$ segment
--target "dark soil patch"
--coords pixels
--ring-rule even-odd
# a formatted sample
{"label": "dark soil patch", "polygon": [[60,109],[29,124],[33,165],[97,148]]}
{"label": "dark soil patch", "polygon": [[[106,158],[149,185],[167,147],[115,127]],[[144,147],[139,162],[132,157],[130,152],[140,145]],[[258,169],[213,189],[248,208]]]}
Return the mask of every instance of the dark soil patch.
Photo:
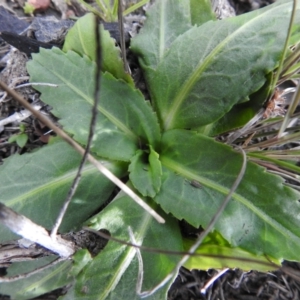
{"label": "dark soil patch", "polygon": [[[215,270],[204,271],[198,270],[192,270],[191,272],[182,268],[179,275],[169,291],[169,300],[184,300],[188,299],[192,300],[254,300],[258,299],[265,300],[295,300],[300,298],[300,278],[297,280],[285,274],[281,269],[274,272],[264,273],[255,271],[245,272],[239,269],[229,270],[212,284],[211,286],[205,289],[205,293],[201,293],[201,291],[207,283],[212,278],[219,272]],[[285,262],[283,265],[288,266],[299,273],[300,269],[300,263]]]}

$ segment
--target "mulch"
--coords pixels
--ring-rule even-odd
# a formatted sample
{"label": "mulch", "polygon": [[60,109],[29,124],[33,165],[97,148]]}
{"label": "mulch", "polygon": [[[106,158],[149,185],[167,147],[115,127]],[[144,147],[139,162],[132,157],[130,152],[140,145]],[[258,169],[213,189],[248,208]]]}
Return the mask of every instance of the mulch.
{"label": "mulch", "polygon": [[300,300],[300,263],[291,262],[285,262],[282,264],[292,269],[299,274],[296,279],[286,274],[281,270],[266,273],[254,271],[246,272],[239,269],[229,270],[215,281],[209,287],[205,289],[205,293],[201,292],[202,288],[219,272],[216,270],[207,270],[209,271],[195,270],[190,271],[182,268],[179,274],[172,286],[169,292],[168,300],[258,300]]}

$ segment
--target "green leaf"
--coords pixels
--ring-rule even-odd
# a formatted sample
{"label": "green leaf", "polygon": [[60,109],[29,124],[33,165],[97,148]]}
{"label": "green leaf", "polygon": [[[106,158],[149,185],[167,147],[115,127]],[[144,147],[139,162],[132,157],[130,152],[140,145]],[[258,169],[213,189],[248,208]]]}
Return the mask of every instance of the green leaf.
{"label": "green leaf", "polygon": [[[72,267],[72,261],[68,260],[58,263],[32,275],[28,277],[15,281],[0,284],[0,294],[5,295],[9,295],[13,299],[17,300],[30,299],[64,286],[72,282],[73,278],[68,276],[68,272]],[[37,268],[48,264],[58,257],[49,256],[51,257],[45,257],[26,262],[16,262],[8,269],[9,273],[8,275],[12,276],[13,274],[18,275],[32,271]]]}
{"label": "green leaf", "polygon": [[9,144],[10,143],[16,142],[19,147],[22,148],[25,146],[28,140],[28,135],[25,133],[21,133],[13,135],[8,139]]}
{"label": "green leaf", "polygon": [[[231,110],[221,118],[214,123],[198,128],[197,131],[209,136],[216,136],[225,132],[236,129],[245,125],[248,121],[252,119],[258,111],[257,107],[254,103],[249,102],[245,103],[238,104],[233,106]],[[262,105],[259,106],[262,108]]]}
{"label": "green leaf", "polygon": [[33,5],[27,2],[25,2],[23,9],[25,14],[33,14],[36,9],[37,8]]}
{"label": "green leaf", "polygon": [[[136,294],[136,284],[138,272],[138,266],[135,249],[110,240],[107,245],[82,272],[77,279],[76,285],[72,289],[67,297],[62,299],[121,299],[127,300],[141,299]],[[100,213],[91,219],[89,223],[92,228],[96,230],[103,229],[109,230],[111,236],[125,241],[130,242],[128,230],[128,225],[132,229],[136,242],[140,243],[144,246],[153,248],[178,251],[182,251],[182,243],[181,236],[178,225],[175,219],[158,211],[166,219],[166,223],[162,225],[157,223],[150,215],[137,205],[127,196],[118,195],[116,200],[111,203]],[[149,290],[159,283],[174,267],[177,262],[180,258],[173,256],[157,253],[153,253],[142,250],[144,277],[142,291]],[[171,282],[169,283],[148,299],[166,299],[167,290]]]}
{"label": "green leaf", "polygon": [[[2,283],[0,286],[0,294],[4,295],[8,295],[13,299],[17,300],[26,299],[31,299],[64,286],[71,284],[81,270],[91,259],[90,255],[87,250],[78,250],[73,258],[73,265],[71,260],[63,261],[42,270],[24,278],[14,281],[6,283]],[[38,258],[31,261],[16,262],[12,263],[7,270],[7,277],[16,276],[33,271],[47,265],[57,259],[57,256],[45,256],[47,257]]]}
{"label": "green leaf", "polygon": [[50,255],[50,256],[38,258],[33,260],[17,262],[12,262],[10,266],[6,269],[6,273],[5,277],[10,277],[18,275],[25,273],[31,272],[37,269],[47,265],[52,262],[58,258],[58,256],[54,255]]}
{"label": "green leaf", "polygon": [[[243,101],[252,93],[258,90],[265,83],[265,76],[277,66],[282,52],[291,13],[291,2],[275,6],[268,9],[260,10],[237,17],[215,22],[209,21],[199,27],[193,27],[175,40],[161,62],[154,71],[150,69],[145,69],[150,91],[161,125],[164,130],[175,128],[196,128],[216,121],[229,111],[234,105]],[[140,55],[144,56],[145,61],[150,57],[146,51],[141,51]],[[151,39],[145,44],[145,48],[150,47]]]}
{"label": "green leaf", "polygon": [[10,136],[8,140],[9,143],[13,143],[16,142],[18,136],[19,135],[15,134],[11,136]]}
{"label": "green leaf", "polygon": [[[95,23],[95,18],[93,14],[89,13],[79,19],[75,24],[69,31],[66,37],[63,49],[64,53],[65,52],[72,50],[76,52],[82,56],[85,55],[89,57],[93,61],[95,61],[96,49]],[[123,62],[120,56],[120,48],[115,46],[115,40],[111,38],[109,32],[103,28],[103,25],[100,25],[101,42],[102,60],[101,69],[103,72],[107,72],[111,73],[114,77],[118,79],[122,79],[128,83],[132,86],[134,86],[134,83],[132,77],[124,71],[124,67]]]}
{"label": "green leaf", "polygon": [[292,32],[291,36],[289,40],[289,46],[294,46],[299,43],[300,37],[300,27],[296,25],[293,25],[292,28]]}
{"label": "green leaf", "polygon": [[136,189],[144,196],[154,197],[159,190],[161,185],[161,181],[162,171],[161,164],[159,160],[159,155],[154,151],[152,147],[150,147],[150,154],[143,151],[142,150],[138,150],[135,156],[131,160],[131,164],[129,165],[130,179]]}
{"label": "green leaf", "polygon": [[[164,134],[162,141],[162,151],[160,159],[164,167],[161,190],[154,199],[167,213],[170,212],[179,219],[184,219],[197,228],[200,224],[205,228],[230,190],[240,170],[242,163],[242,155],[234,151],[229,147],[203,135],[189,131],[179,130],[173,130]],[[265,254],[278,259],[298,260],[300,248],[300,231],[299,227],[300,203],[300,193],[284,185],[282,178],[265,172],[265,169],[248,161],[245,174],[238,188],[234,193],[231,200],[217,223],[215,228],[228,240],[233,247],[239,247],[257,255]],[[203,188],[197,188],[191,185],[185,178],[189,180],[195,180],[201,184]]]}
{"label": "green leaf", "polygon": [[28,140],[28,135],[26,133],[22,133],[18,135],[17,136],[17,137],[16,141],[19,147],[22,148],[25,146]]}
{"label": "green leaf", "polygon": [[[42,86],[35,88],[42,93],[42,100],[54,108],[52,113],[58,117],[65,130],[74,135],[74,139],[82,144],[86,144],[90,123],[95,81],[95,64],[86,57],[82,58],[73,51],[63,52],[56,48],[49,50],[41,49],[40,54],[33,55],[33,60],[27,66],[33,82],[39,81],[57,84],[57,88]],[[91,150],[102,157],[125,161],[129,161],[141,144],[151,144],[155,148],[160,138],[160,134],[156,116],[144,99],[141,93],[131,87],[123,81],[117,80],[110,74],[105,73],[101,75],[100,100],[98,110],[99,114]]]}
{"label": "green leaf", "polygon": [[263,106],[264,103],[268,97],[270,91],[270,87],[274,77],[272,72],[267,76],[267,80],[263,87],[249,97],[250,101],[244,103],[240,103],[233,106],[232,109],[216,122],[212,124],[207,125],[196,130],[207,135],[211,136],[215,136],[220,134],[243,126],[254,117]]}
{"label": "green leaf", "polygon": [[282,75],[285,76],[295,73],[297,73],[299,71],[300,67],[300,63],[296,63],[290,67],[285,73],[285,74]]}
{"label": "green leaf", "polygon": [[96,51],[95,29],[95,16],[91,13],[89,13],[84,16],[78,19],[72,28],[68,32],[65,38],[65,41],[63,47],[63,51],[66,52],[72,50],[76,52],[82,56],[84,55],[88,56],[91,60],[95,61]]}
{"label": "green leaf", "polygon": [[191,21],[189,0],[183,0],[179,1],[175,0],[171,0],[167,1],[156,1],[153,5],[147,12],[147,20],[140,32],[131,42],[131,48],[136,54],[140,56],[140,64],[151,68],[156,69],[157,65],[159,64],[173,42],[177,37],[186,31],[191,28]]}
{"label": "green leaf", "polygon": [[[68,145],[64,142],[58,140],[57,142],[43,147],[38,151],[33,153],[21,155],[15,155],[5,160],[0,169],[1,182],[0,186],[1,202],[29,218],[34,222],[48,229],[52,228],[74,178],[77,172],[78,166],[81,159],[80,155]],[[86,164],[83,170],[81,181],[60,227],[60,231],[64,232],[79,228],[86,219],[98,208],[106,201],[111,194],[115,186],[92,165]],[[124,164],[116,162],[102,161],[105,166],[118,176],[123,176],[125,172]],[[0,242],[11,240],[17,236],[11,233],[7,228],[2,225],[0,227]]]}
{"label": "green leaf", "polygon": [[190,1],[191,21],[192,25],[196,25],[199,26],[210,20],[216,20],[216,18],[215,14],[212,9],[212,5],[210,0],[190,0]]}
{"label": "green leaf", "polygon": [[[256,270],[263,272],[268,272],[271,270],[280,268],[281,262],[278,260],[264,256],[257,256],[237,247],[233,248],[223,239],[221,235],[216,232],[211,232],[205,239],[201,245],[196,251],[197,256],[191,256],[183,266],[191,270],[194,269],[211,269],[236,268],[237,266],[244,271]],[[185,251],[188,251],[194,243],[194,241],[190,239],[184,239],[184,245]],[[216,234],[218,238],[223,240],[221,243],[215,239]],[[270,262],[278,264],[276,266],[271,266]]]}
{"label": "green leaf", "polygon": [[73,276],[76,277],[80,272],[92,259],[91,255],[87,249],[80,249],[74,254],[72,258],[73,260],[73,264],[72,268],[69,273],[69,276]]}

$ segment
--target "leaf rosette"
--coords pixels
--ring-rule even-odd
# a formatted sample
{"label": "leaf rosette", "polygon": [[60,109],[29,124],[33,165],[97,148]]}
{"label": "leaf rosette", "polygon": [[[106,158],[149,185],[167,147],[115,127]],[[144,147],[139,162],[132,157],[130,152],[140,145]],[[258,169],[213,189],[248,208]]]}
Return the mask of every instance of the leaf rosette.
{"label": "leaf rosette", "polygon": [[[228,130],[247,121],[248,116],[239,117],[237,123],[229,120],[240,107],[250,115],[261,103],[271,76],[281,57],[291,12],[291,1],[280,1],[272,6],[241,16],[215,22],[213,14],[198,16],[195,12],[195,1],[180,1],[171,0],[156,2],[148,12],[148,19],[140,33],[132,42],[131,49],[139,58],[150,94],[151,102],[146,100],[141,92],[134,88],[132,78],[124,72],[118,48],[102,27],[102,45],[105,62],[102,66],[100,96],[96,129],[91,151],[119,177],[129,179],[128,185],[162,214],[167,221],[165,227],[155,223],[146,213],[121,192],[101,212],[90,219],[88,225],[97,230],[105,228],[115,237],[131,242],[127,228],[131,228],[138,243],[152,247],[181,251],[188,243],[182,240],[177,220],[184,219],[195,227],[206,227],[231,188],[241,168],[242,158],[240,153],[204,134]],[[244,177],[215,227],[216,233],[226,239],[226,245],[211,242],[202,248],[229,253],[232,246],[243,258],[247,250],[252,256],[267,256],[276,261],[286,259],[297,260],[300,247],[299,217],[300,213],[299,192],[285,185],[280,177],[267,173],[264,168],[248,161]],[[42,100],[53,108],[52,112],[66,131],[83,146],[87,142],[95,84],[95,48],[92,15],[78,21],[67,37],[63,52],[56,48],[34,54],[28,68],[32,82],[39,81],[56,84],[57,88],[37,85]],[[56,141],[35,153],[9,159],[1,168],[0,173],[6,176],[5,186],[0,186],[0,193],[5,196],[4,202],[47,227],[51,227],[59,206],[66,193],[79,158],[67,147]],[[132,274],[136,279],[139,266],[135,249],[110,241],[107,247],[96,257],[82,265],[65,299],[115,299],[125,292],[129,299],[138,299]],[[83,179],[63,228],[67,230],[80,225],[105,202],[113,191],[114,185],[96,173],[88,164],[83,171]],[[145,278],[141,288],[150,289],[166,276],[179,259],[146,252],[142,254],[145,267]],[[11,184],[19,165],[34,176],[22,181],[22,171],[16,181],[24,183]],[[37,217],[46,205],[49,209],[47,221]],[[156,294],[162,299],[166,298],[167,286]],[[10,238],[8,232],[0,231],[3,241]],[[93,203],[98,192],[104,198],[98,203]],[[297,9],[295,26],[299,28],[299,9]],[[261,99],[253,104],[253,92]],[[207,10],[207,1],[201,1],[202,9]],[[73,213],[79,216],[78,224],[72,219]],[[18,187],[10,196],[7,188]],[[198,266],[196,260],[190,260],[189,266]],[[99,292],[99,283],[103,285]]]}

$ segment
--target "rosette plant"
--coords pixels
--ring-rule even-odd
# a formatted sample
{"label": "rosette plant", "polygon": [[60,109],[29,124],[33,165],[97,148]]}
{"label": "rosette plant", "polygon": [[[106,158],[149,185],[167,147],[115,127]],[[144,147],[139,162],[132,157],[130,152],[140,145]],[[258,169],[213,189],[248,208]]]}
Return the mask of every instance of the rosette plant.
{"label": "rosette plant", "polygon": [[[152,290],[172,271],[181,257],[163,252],[167,250],[183,252],[193,243],[182,235],[178,220],[184,220],[192,226],[206,228],[239,174],[243,161],[241,152],[215,138],[246,124],[263,106],[274,85],[272,80],[282,58],[293,54],[291,48],[299,42],[299,7],[292,27],[288,52],[284,51],[293,1],[279,1],[268,7],[243,15],[217,21],[205,1],[181,0],[157,1],[148,11],[145,25],[131,42],[131,50],[137,57],[143,73],[149,95],[149,100],[137,89],[131,76],[124,71],[118,48],[107,32],[101,28],[103,58],[97,124],[90,152],[164,218],[165,224],[159,223],[121,190],[103,210],[99,210],[115,190],[115,185],[89,163],[84,167],[81,181],[60,228],[61,233],[80,229],[84,224],[95,230],[106,229],[113,238],[156,249],[156,253],[136,249],[113,240],[94,258],[85,250],[78,250],[72,260],[64,260],[20,280],[2,284],[0,292],[11,295],[14,299],[27,299],[68,284],[68,292],[61,299],[140,299],[139,291]],[[279,264],[283,259],[299,261],[300,241],[300,193],[287,185],[282,177],[267,172],[265,168],[248,159],[244,176],[210,234],[196,252],[207,256],[194,256],[187,262],[186,267],[208,268],[221,266],[268,269],[263,263],[270,261]],[[58,86],[36,86],[43,102],[51,106],[63,129],[79,143],[85,146],[89,129],[95,84],[95,48],[94,17],[89,14],[80,19],[68,33],[63,49],[53,48],[33,55],[28,67],[31,82],[47,82]],[[75,174],[80,158],[73,148],[56,138],[36,152],[9,157],[0,169],[1,179],[0,192],[3,203],[48,229],[52,227]],[[28,271],[55,260],[55,255],[26,263],[12,264],[10,274]],[[172,279],[147,296],[151,299],[166,299]],[[0,227],[1,243],[16,237],[4,227]],[[239,258],[256,259],[258,264],[247,263]],[[295,173],[299,172],[299,167],[285,163]],[[224,255],[219,259],[210,260],[208,255]],[[254,152],[247,151],[248,158],[254,157]],[[281,159],[272,159],[280,165]],[[143,273],[143,280],[137,279]]]}

